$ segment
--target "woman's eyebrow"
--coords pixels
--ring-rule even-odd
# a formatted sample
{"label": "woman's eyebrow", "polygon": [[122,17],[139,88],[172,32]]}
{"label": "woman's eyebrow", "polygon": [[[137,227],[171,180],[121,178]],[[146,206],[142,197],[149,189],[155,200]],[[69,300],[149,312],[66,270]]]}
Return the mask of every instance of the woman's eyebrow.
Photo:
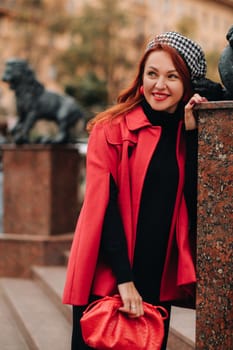
{"label": "woman's eyebrow", "polygon": [[[148,69],[152,69],[156,71],[158,71],[158,68],[157,68],[153,66],[149,66]],[[174,72],[178,72],[175,68],[173,69],[171,69],[167,71],[169,73]]]}

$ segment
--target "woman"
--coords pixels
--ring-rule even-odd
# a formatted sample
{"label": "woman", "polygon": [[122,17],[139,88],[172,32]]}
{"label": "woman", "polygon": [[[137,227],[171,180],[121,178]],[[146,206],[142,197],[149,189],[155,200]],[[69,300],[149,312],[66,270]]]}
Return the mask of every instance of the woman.
{"label": "woman", "polygon": [[[88,125],[90,135],[87,156],[87,176],[85,200],[78,221],[70,256],[63,302],[73,305],[73,326],[72,349],[89,349],[83,342],[79,322],[83,310],[90,301],[103,296],[119,293],[123,304],[120,310],[132,317],[140,317],[143,313],[142,301],[165,306],[170,312],[170,305],[174,302],[187,300],[194,296],[195,270],[189,229],[195,221],[195,176],[191,180],[189,175],[195,174],[195,156],[196,122],[193,111],[195,104],[207,100],[192,91],[192,80],[205,77],[206,63],[202,49],[193,41],[175,32],[168,32],[157,36],[150,42],[139,64],[137,75],[130,87],[119,96],[117,105],[96,116]],[[166,324],[166,333],[162,349],[166,349],[169,320]]]}

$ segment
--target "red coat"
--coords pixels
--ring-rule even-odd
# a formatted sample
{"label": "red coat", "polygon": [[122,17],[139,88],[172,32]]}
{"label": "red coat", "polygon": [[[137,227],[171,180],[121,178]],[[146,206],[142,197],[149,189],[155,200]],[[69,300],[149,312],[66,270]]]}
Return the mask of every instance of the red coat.
{"label": "red coat", "polygon": [[[132,264],[136,237],[136,228],[139,210],[140,198],[146,172],[152,156],[159,140],[161,132],[161,126],[152,126],[144,114],[141,107],[138,107],[123,118],[115,120],[111,123],[97,124],[92,131],[88,142],[86,189],[84,203],[78,220],[70,255],[63,299],[64,303],[75,305],[87,304],[90,293],[105,296],[116,292],[116,281],[109,267],[103,264],[99,255],[99,249],[103,222],[109,198],[110,173],[114,178],[119,190],[119,206],[122,218],[128,246],[128,256]],[[196,280],[195,270],[190,247],[188,233],[188,215],[183,193],[185,156],[185,145],[181,131],[183,121],[179,123],[176,151],[179,170],[179,179],[177,197],[175,205],[161,285],[161,291],[160,296],[161,300],[172,300],[181,299],[190,293]],[[128,148],[132,148],[130,158],[128,154]]]}

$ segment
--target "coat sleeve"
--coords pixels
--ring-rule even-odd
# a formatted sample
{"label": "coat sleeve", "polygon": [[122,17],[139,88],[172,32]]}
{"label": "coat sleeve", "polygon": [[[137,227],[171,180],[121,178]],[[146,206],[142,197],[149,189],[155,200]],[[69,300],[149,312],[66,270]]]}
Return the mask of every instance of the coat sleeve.
{"label": "coat sleeve", "polygon": [[133,280],[133,277],[127,251],[127,243],[122,221],[119,210],[117,201],[118,195],[118,190],[116,184],[111,174],[110,179],[110,191],[109,202],[106,210],[103,227],[101,243],[101,250],[105,258],[106,262],[111,268],[113,272],[116,277],[118,284],[131,281]]}
{"label": "coat sleeve", "polygon": [[198,168],[198,130],[196,129],[191,131],[186,131],[186,152],[185,177],[184,194],[188,212],[189,224],[189,238],[191,249],[193,256],[193,261],[197,260],[196,259],[196,237],[197,231],[196,233],[197,221],[197,188],[198,184],[197,182],[198,176],[197,172]]}
{"label": "coat sleeve", "polygon": [[87,154],[86,173],[86,188],[84,201],[77,223],[69,259],[67,270],[67,275],[63,298],[63,302],[69,304],[78,305],[87,304],[95,272],[99,251],[102,230],[104,218],[109,199],[109,190],[110,172],[116,176],[117,153],[113,146],[109,145],[106,139],[104,129],[102,125],[96,125],[89,138]]}
{"label": "coat sleeve", "polygon": [[197,130],[186,131],[186,151],[185,180],[184,192],[188,210],[189,218],[190,229],[195,230],[197,219],[197,147],[198,143],[197,139],[198,135]]}

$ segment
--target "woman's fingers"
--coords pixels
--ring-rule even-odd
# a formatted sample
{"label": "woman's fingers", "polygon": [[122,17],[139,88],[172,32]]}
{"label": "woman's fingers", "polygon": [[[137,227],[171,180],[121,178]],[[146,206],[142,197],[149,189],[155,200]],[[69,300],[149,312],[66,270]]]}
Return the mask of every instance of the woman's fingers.
{"label": "woman's fingers", "polygon": [[135,286],[133,282],[127,282],[118,285],[118,289],[123,303],[123,305],[119,310],[126,313],[131,317],[138,317],[143,315],[144,313],[142,301],[142,299]]}
{"label": "woman's fingers", "polygon": [[201,96],[198,94],[194,94],[190,99],[186,105],[185,107],[185,111],[184,118],[185,126],[186,130],[193,130],[197,128],[197,123],[195,118],[193,109],[194,107],[197,103],[206,102],[207,100],[206,98]]}
{"label": "woman's fingers", "polygon": [[138,317],[143,315],[144,314],[143,305],[142,307],[142,302],[137,303],[137,305],[135,302],[130,304],[124,304],[120,309],[119,307],[119,311],[123,312],[128,314],[129,317]]}
{"label": "woman's fingers", "polygon": [[207,102],[208,101],[205,97],[201,96],[200,95],[196,93],[196,94],[193,95],[188,102],[185,107],[185,109],[191,109],[193,108],[195,104],[203,102]]}

